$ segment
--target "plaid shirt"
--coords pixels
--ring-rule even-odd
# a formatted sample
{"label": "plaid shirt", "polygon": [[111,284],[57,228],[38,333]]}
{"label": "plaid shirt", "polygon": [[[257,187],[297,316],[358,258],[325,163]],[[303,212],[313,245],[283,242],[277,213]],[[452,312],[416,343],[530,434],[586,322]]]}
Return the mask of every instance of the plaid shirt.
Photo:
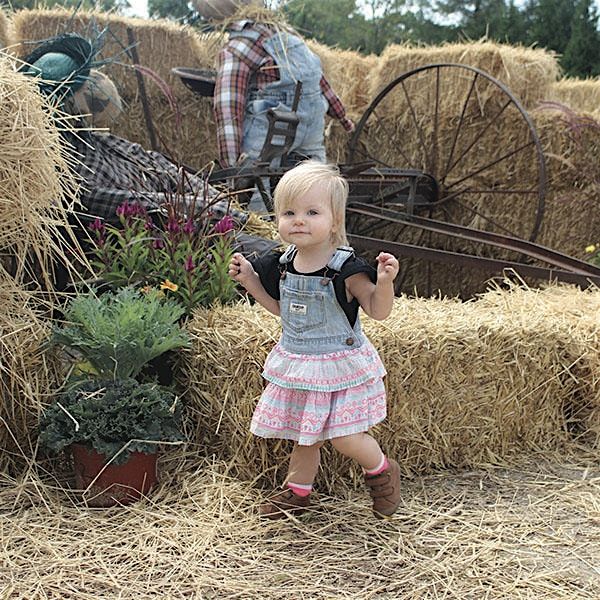
{"label": "plaid shirt", "polygon": [[158,152],[148,151],[138,144],[110,134],[81,131],[76,134],[62,133],[67,149],[74,159],[71,163],[72,168],[80,178],[80,201],[84,210],[80,215],[85,221],[99,217],[108,222],[118,222],[117,207],[124,202],[143,204],[150,211],[157,211],[163,203],[183,198],[189,206],[194,205],[196,214],[210,203],[211,216],[218,218],[228,213],[243,223],[246,219],[245,214],[230,209],[227,200],[213,202],[218,193],[212,186],[208,188],[205,180],[200,177],[190,174]]}
{"label": "plaid shirt", "polygon": [[[279,80],[277,66],[272,58],[263,47],[263,41],[273,35],[273,30],[266,25],[245,20],[236,22],[229,29],[233,31],[240,31],[246,28],[253,28],[262,35],[255,41],[244,38],[235,38],[229,41],[221,51],[218,60],[218,70],[214,98],[214,105],[220,161],[223,167],[234,166],[241,152],[242,131],[246,104],[246,96],[251,78],[255,75],[255,83],[259,90],[264,88],[267,84]],[[343,104],[323,75],[320,82],[321,90],[329,104],[327,114],[335,119],[339,119],[346,130],[351,131],[354,124],[347,118]]]}

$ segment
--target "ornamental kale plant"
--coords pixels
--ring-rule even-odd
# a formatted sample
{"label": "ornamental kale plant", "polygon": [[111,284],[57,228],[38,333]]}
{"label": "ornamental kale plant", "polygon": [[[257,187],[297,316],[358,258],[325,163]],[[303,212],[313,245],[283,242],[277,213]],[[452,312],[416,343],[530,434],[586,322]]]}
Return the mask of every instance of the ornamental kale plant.
{"label": "ornamental kale plant", "polygon": [[102,278],[115,286],[138,285],[159,288],[183,304],[188,315],[195,306],[207,306],[217,300],[225,304],[236,297],[235,282],[227,276],[228,267],[233,251],[232,247],[233,219],[229,214],[213,224],[206,214],[188,216],[177,202],[165,204],[167,216],[157,225],[142,205],[125,202],[117,210],[120,226],[107,225],[97,218],[90,226],[95,243],[92,253],[91,262]]}
{"label": "ornamental kale plant", "polygon": [[69,388],[45,411],[40,423],[40,445],[56,454],[74,443],[83,443],[110,459],[114,457],[114,464],[125,463],[131,452],[153,453],[156,449],[156,444],[151,442],[180,441],[184,439],[180,430],[181,422],[181,409],[176,397],[170,392],[154,384],[140,384],[132,378],[119,381],[90,380]]}
{"label": "ornamental kale plant", "polygon": [[107,292],[99,296],[93,293],[76,296],[67,307],[63,325],[54,330],[52,342],[74,350],[81,355],[82,360],[88,362],[100,378],[118,380],[136,377],[146,363],[168,351],[187,346],[189,342],[189,334],[179,326],[179,321],[185,309],[173,299],[161,297],[160,293],[153,290],[143,293],[131,287],[126,287],[114,292]]}

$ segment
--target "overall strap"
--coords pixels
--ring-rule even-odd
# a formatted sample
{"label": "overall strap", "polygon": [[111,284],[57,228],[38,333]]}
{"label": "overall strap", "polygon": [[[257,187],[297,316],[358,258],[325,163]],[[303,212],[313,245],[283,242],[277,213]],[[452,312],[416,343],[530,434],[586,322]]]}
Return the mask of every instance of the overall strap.
{"label": "overall strap", "polygon": [[354,256],[354,251],[352,247],[346,246],[339,246],[331,259],[327,265],[327,269],[337,272],[340,272],[343,266],[350,258]]}
{"label": "overall strap", "polygon": [[297,251],[296,245],[291,244],[285,251],[279,259],[280,265],[286,265],[290,262],[292,262],[294,258]]}

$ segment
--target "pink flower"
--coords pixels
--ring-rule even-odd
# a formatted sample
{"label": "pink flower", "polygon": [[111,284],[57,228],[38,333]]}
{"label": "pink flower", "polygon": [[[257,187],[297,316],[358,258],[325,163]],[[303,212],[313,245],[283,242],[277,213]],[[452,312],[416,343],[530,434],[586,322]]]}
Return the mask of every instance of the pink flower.
{"label": "pink flower", "polygon": [[224,234],[234,229],[234,221],[231,215],[226,215],[215,224],[213,229],[215,233]]}
{"label": "pink flower", "polygon": [[184,266],[185,271],[190,272],[192,272],[195,268],[195,263],[193,259],[192,255],[188,255],[188,256],[185,261]]}
{"label": "pink flower", "polygon": [[191,218],[184,224],[182,231],[186,234],[189,235],[193,235],[195,232],[196,228]]}
{"label": "pink flower", "polygon": [[167,223],[166,228],[167,231],[171,233],[177,233],[180,231],[180,227],[178,222],[175,218],[170,218]]}

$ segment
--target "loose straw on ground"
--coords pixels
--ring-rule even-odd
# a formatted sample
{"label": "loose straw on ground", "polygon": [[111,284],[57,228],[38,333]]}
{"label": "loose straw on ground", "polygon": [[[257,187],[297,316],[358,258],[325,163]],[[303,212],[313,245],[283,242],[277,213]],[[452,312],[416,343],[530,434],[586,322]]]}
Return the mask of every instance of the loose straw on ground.
{"label": "loose straw on ground", "polygon": [[140,600],[160,598],[248,598],[265,600],[342,598],[366,600],[376,598],[443,598],[478,599],[595,600],[600,595],[600,532],[600,474],[596,454],[539,454],[514,466],[488,466],[478,471],[446,472],[402,481],[402,499],[397,514],[384,522],[373,518],[365,491],[335,497],[319,496],[310,512],[299,519],[273,523],[260,521],[256,510],[265,492],[248,483],[228,477],[226,463],[199,459],[191,446],[186,454],[169,450],[162,462],[160,487],[147,499],[128,507],[94,510],[84,508],[74,494],[62,491],[65,479],[52,480],[37,464],[19,481],[4,476],[0,482],[1,596],[14,599],[92,600],[111,597]]}

